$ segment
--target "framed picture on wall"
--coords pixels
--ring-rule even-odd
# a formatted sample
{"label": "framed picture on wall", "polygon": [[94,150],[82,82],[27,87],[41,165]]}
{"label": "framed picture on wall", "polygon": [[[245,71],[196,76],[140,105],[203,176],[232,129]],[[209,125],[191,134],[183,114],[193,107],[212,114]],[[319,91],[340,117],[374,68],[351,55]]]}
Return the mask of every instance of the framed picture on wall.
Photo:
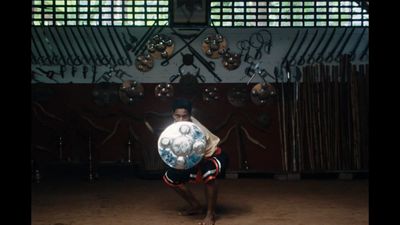
{"label": "framed picture on wall", "polygon": [[208,24],[209,10],[208,1],[206,0],[170,0],[170,21],[172,26],[207,26]]}

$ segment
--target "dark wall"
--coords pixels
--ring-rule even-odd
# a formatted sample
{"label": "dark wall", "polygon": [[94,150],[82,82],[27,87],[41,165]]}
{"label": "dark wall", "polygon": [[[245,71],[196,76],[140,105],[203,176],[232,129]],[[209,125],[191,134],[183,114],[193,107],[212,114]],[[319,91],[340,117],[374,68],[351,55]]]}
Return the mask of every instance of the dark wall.
{"label": "dark wall", "polygon": [[[133,161],[146,170],[156,170],[165,167],[158,155],[156,144],[159,134],[166,126],[172,122],[170,105],[173,98],[163,98],[155,97],[154,92],[155,84],[143,84],[144,90],[144,97],[130,104],[125,104],[119,99],[118,92],[120,84],[109,84],[105,86],[90,84],[33,84],[32,89],[32,158],[38,162],[50,162],[59,160],[59,138],[62,137],[62,159],[74,162],[87,162],[89,147],[89,137],[91,141],[91,148],[96,162],[115,161],[127,160],[128,139],[132,141]],[[188,95],[176,88],[174,97],[185,96],[193,101],[193,115],[218,136],[225,140],[221,145],[222,149],[230,156],[230,170],[244,169],[239,162],[247,160],[249,170],[258,171],[282,171],[277,104],[273,97],[265,105],[256,105],[248,99],[244,106],[238,107],[233,105],[228,101],[227,93],[240,84],[200,84],[197,94],[190,93]],[[207,102],[202,99],[202,89],[209,86],[218,87],[221,96],[220,100]],[[265,149],[254,143],[247,137],[246,132],[255,140],[267,148]],[[247,86],[242,84],[249,94],[252,85]],[[96,93],[101,93],[104,98],[94,97]]]}

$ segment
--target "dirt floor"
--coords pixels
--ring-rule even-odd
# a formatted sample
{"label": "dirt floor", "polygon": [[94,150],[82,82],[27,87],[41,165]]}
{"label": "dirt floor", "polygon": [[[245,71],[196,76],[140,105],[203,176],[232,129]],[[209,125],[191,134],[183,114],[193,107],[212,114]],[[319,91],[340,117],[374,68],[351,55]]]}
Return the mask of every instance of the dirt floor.
{"label": "dirt floor", "polygon": [[[216,225],[351,225],[367,225],[369,221],[368,191],[368,180],[314,180],[282,181],[270,179],[239,178],[241,179],[218,179],[220,193],[218,198],[217,215]],[[202,219],[201,215],[187,217],[178,215],[178,210],[185,208],[185,202],[178,197],[175,192],[168,188],[159,180],[147,180],[136,178],[126,179],[101,179],[91,183],[83,180],[63,180],[43,181],[38,184],[32,182],[31,225],[166,225],[191,224],[196,225]],[[202,185],[195,185],[189,185],[200,200],[204,204],[204,190]]]}

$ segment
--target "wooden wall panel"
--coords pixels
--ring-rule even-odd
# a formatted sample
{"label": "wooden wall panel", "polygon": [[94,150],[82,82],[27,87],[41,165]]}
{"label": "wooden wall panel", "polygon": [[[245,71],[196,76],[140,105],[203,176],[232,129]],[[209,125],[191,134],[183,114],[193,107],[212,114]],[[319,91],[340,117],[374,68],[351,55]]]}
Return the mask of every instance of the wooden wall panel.
{"label": "wooden wall panel", "polygon": [[[143,168],[147,170],[158,170],[164,166],[157,153],[156,144],[159,134],[173,119],[169,116],[172,99],[161,99],[154,96],[154,89],[157,84],[144,84],[144,98],[130,105],[123,104],[116,95],[109,104],[101,106],[94,102],[93,91],[98,90],[99,86],[90,84],[59,84],[55,85],[33,84],[32,90],[32,158],[38,161],[57,161],[59,156],[59,137],[63,137],[63,159],[73,162],[87,162],[89,137],[91,137],[94,157],[97,162],[105,162],[127,160],[127,140],[133,136],[137,138],[133,143],[133,160]],[[231,127],[230,133],[225,142],[221,144],[222,149],[229,155],[230,161],[229,170],[241,170],[238,155],[239,150],[244,150],[250,171],[278,171],[282,170],[280,149],[279,126],[276,102],[272,100],[265,105],[257,106],[249,100],[243,107],[236,107],[230,104],[226,96],[227,92],[237,84],[212,84],[218,87],[222,97],[219,101],[211,102],[204,102],[200,93],[196,96],[186,96],[193,100],[193,115],[223,140]],[[237,130],[245,131],[253,138],[267,148],[265,150],[252,142],[244,135],[242,140],[244,144],[240,148]],[[120,84],[112,84],[108,91],[116,93]],[[176,88],[175,97],[184,96]],[[153,132],[146,126],[145,121],[152,127]],[[202,89],[210,84],[200,84]],[[250,92],[252,85],[246,86]],[[134,133],[129,133],[131,127]]]}

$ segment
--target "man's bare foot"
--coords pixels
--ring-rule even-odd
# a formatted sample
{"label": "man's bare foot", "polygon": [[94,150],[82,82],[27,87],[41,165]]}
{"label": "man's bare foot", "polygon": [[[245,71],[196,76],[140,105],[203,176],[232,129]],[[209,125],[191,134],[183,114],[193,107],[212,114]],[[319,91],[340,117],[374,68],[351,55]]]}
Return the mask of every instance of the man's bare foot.
{"label": "man's bare foot", "polygon": [[184,216],[188,216],[201,214],[203,210],[202,211],[202,207],[200,205],[198,206],[194,206],[179,212],[179,215]]}
{"label": "man's bare foot", "polygon": [[207,213],[206,217],[204,218],[202,222],[199,223],[199,225],[214,225],[215,223],[215,214],[213,214]]}

